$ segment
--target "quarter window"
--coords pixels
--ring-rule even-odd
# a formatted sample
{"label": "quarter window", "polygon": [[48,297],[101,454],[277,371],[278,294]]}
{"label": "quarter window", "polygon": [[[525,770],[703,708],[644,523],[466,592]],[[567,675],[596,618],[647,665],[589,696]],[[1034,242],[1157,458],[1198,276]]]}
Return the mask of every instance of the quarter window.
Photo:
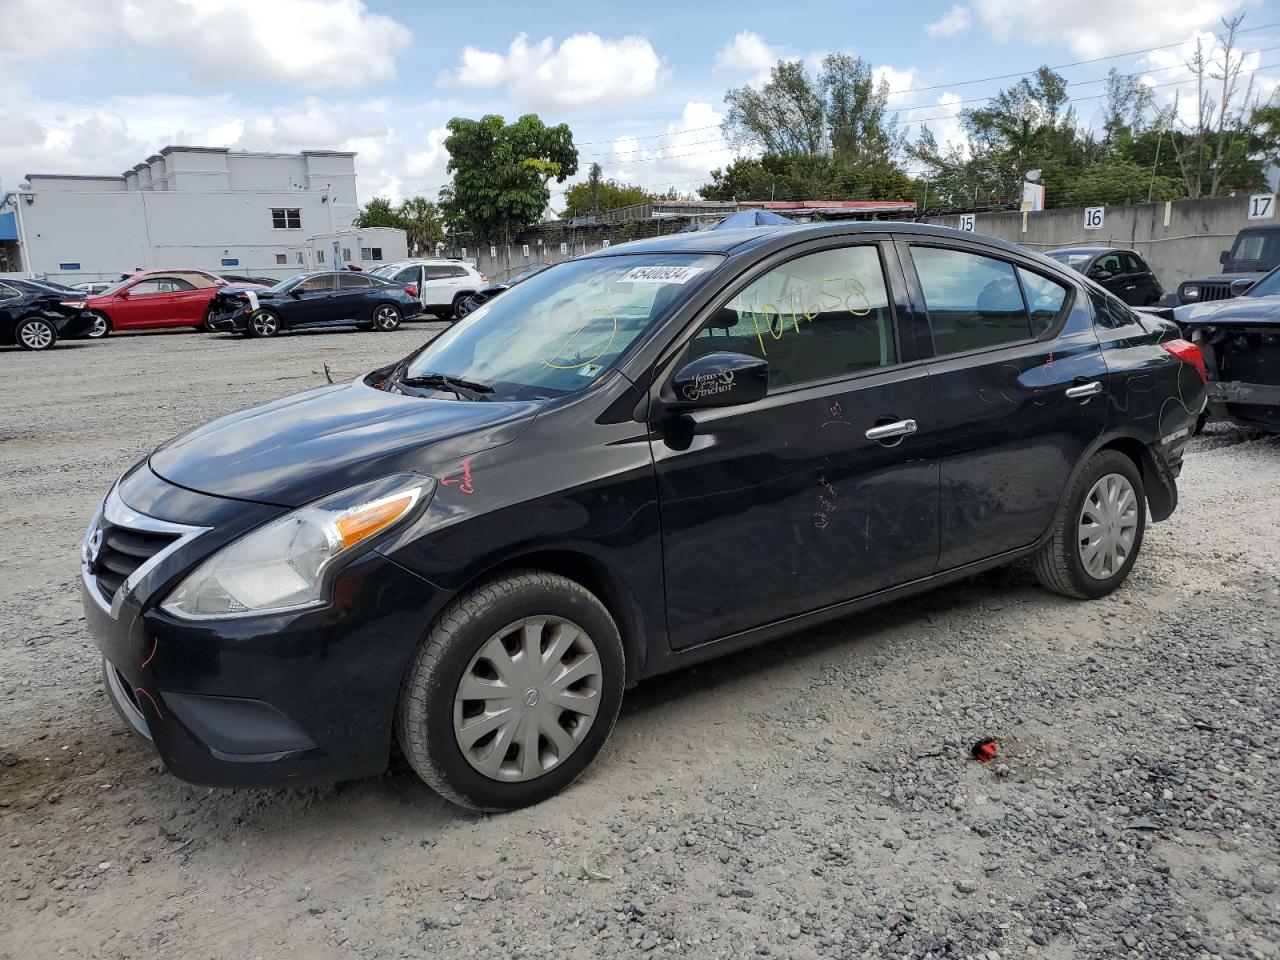
{"label": "quarter window", "polygon": [[941,248],[912,247],[912,258],[925,300],[935,353],[940,356],[1026,340],[1032,337],[1031,324],[1013,266],[1006,262],[971,253]]}
{"label": "quarter window", "polygon": [[1117,297],[1108,293],[1090,289],[1089,293],[1093,306],[1094,318],[1096,325],[1110,329],[1118,329],[1132,325],[1143,326],[1139,316],[1126,304]]}
{"label": "quarter window", "polygon": [[271,208],[273,229],[301,229],[300,208]]}
{"label": "quarter window", "polygon": [[0,300],[16,299],[21,296],[20,292],[14,288],[0,283]]}
{"label": "quarter window", "polygon": [[839,377],[896,363],[898,355],[884,277],[877,247],[865,245],[824,251],[797,258],[762,275],[715,312],[689,344],[684,361],[718,351],[742,353],[768,360],[770,387],[782,387]]}

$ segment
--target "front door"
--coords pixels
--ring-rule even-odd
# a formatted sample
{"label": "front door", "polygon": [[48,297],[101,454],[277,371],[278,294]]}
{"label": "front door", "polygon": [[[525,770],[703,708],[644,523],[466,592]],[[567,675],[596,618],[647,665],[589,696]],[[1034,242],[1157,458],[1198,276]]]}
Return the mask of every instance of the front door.
{"label": "front door", "polygon": [[925,576],[935,567],[938,539],[936,459],[928,454],[935,418],[925,369],[914,360],[914,344],[900,338],[893,303],[905,294],[900,277],[887,284],[883,257],[893,251],[874,242],[834,247],[829,239],[820,252],[778,257],[711,310],[697,332],[663,370],[667,380],[686,362],[707,353],[725,351],[764,357],[770,364],[769,395],[760,402],[738,407],[702,410],[653,422],[651,444],[658,479],[669,631],[673,647],[681,648],[727,636]]}
{"label": "front door", "polygon": [[328,323],[336,319],[337,305],[335,301],[335,278],[339,274],[323,273],[307,278],[293,287],[280,307],[285,328]]}
{"label": "front door", "polygon": [[930,339],[936,357],[927,367],[938,414],[940,481],[941,571],[982,560],[1034,543],[1050,526],[1073,467],[1105,428],[1108,376],[1085,297],[1075,288],[994,250],[987,256],[932,241],[901,244],[903,263],[916,276],[917,316],[928,318],[920,339]]}

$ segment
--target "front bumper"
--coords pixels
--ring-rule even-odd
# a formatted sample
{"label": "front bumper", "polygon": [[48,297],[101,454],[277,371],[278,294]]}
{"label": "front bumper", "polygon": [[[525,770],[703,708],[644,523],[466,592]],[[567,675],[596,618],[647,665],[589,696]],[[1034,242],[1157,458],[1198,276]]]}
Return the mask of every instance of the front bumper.
{"label": "front bumper", "polygon": [[1280,384],[1260,384],[1235,381],[1210,381],[1208,385],[1208,402],[1209,418],[1214,421],[1227,421],[1250,427],[1280,432]]}
{"label": "front bumper", "polygon": [[217,314],[211,317],[209,325],[214,331],[241,333],[249,329],[249,318],[252,312],[250,307]]}
{"label": "front bumper", "polygon": [[[222,620],[186,621],[162,611],[157,605],[186,573],[229,539],[208,517],[196,517],[202,527],[137,579],[126,580],[112,598],[104,598],[89,564],[82,564],[81,590],[87,625],[106,662],[104,672],[108,697],[133,728],[150,740],[167,768],[181,779],[210,786],[269,786],[329,782],[378,774],[386,768],[401,677],[430,617],[438,592],[427,582],[374,551],[359,556],[335,574],[329,604],[295,613]],[[155,491],[165,483],[143,466],[120,483],[124,495],[153,508],[192,499]]]}

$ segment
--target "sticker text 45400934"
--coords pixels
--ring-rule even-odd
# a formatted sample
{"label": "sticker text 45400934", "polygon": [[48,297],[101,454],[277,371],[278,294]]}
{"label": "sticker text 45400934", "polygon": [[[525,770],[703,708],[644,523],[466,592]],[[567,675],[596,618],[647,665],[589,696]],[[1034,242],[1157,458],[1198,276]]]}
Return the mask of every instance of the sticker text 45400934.
{"label": "sticker text 45400934", "polygon": [[811,321],[823,313],[835,310],[842,306],[851,314],[858,317],[864,317],[870,314],[872,307],[862,284],[853,277],[838,278],[822,278],[819,282],[818,294],[822,301],[819,305],[803,306],[813,288],[811,284],[800,290],[792,290],[773,301],[768,302],[750,313],[762,354],[767,354],[760,318],[764,319],[765,327],[773,340],[781,340],[786,332],[788,321],[795,332],[800,333],[800,320]]}

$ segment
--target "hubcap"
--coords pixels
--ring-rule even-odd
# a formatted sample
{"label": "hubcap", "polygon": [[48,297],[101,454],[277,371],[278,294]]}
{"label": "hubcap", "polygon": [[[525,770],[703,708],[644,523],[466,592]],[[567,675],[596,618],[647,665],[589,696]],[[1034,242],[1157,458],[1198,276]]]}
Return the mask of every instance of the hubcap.
{"label": "hubcap", "polygon": [[32,349],[43,349],[48,347],[53,339],[53,334],[49,327],[43,323],[36,322],[26,324],[21,331],[21,338],[24,345]]}
{"label": "hubcap", "polygon": [[591,728],[599,706],[603,677],[599,656],[589,636],[573,622],[557,617],[530,617],[505,627],[480,647],[464,673],[454,700],[454,730],[457,744],[472,767],[490,779],[512,782],[532,780],[562,763],[576,750]]}
{"label": "hubcap", "polygon": [[1085,499],[1078,522],[1078,545],[1080,557],[1086,573],[1095,579],[1104,580],[1115,575],[1131,553],[1138,529],[1138,506],[1136,492],[1132,484],[1124,475],[1108,474],[1096,482]]}
{"label": "hubcap", "polygon": [[95,338],[104,336],[107,332],[107,324],[106,319],[100,316],[95,318],[89,334],[90,337]]}
{"label": "hubcap", "polygon": [[396,319],[396,312],[390,308],[382,308],[377,315],[377,320],[380,326],[384,328],[389,328],[395,325]]}
{"label": "hubcap", "polygon": [[275,332],[276,324],[274,318],[268,314],[259,313],[254,316],[253,321],[255,332],[261,335],[268,336]]}

